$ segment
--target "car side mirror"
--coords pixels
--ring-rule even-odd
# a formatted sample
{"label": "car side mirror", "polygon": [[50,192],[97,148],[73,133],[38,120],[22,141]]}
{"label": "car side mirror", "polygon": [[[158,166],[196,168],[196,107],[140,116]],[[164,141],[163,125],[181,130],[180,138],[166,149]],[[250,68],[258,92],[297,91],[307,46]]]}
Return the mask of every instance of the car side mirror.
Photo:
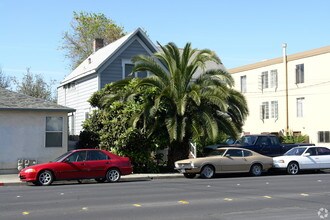
{"label": "car side mirror", "polygon": [[70,159],[68,158],[66,158],[62,161],[68,163],[70,162]]}
{"label": "car side mirror", "polygon": [[310,156],[310,153],[304,153],[303,156],[306,157]]}
{"label": "car side mirror", "polygon": [[226,154],[225,157],[230,157],[230,154]]}

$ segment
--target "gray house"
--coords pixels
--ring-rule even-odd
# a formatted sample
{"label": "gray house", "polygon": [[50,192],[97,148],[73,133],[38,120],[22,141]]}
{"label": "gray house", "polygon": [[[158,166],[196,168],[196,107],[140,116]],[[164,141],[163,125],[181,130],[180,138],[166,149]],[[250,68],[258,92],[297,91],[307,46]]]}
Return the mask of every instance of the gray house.
{"label": "gray house", "polygon": [[[69,131],[70,135],[78,135],[82,129],[82,123],[88,116],[92,109],[87,100],[90,98],[93,93],[103,88],[106,84],[120,80],[121,80],[128,76],[131,72],[133,65],[131,58],[138,54],[151,55],[158,50],[154,45],[140,28],[139,28],[131,33],[106,46],[102,47],[99,41],[94,44],[94,52],[64,79],[58,88],[58,104],[70,107],[76,109],[76,112],[71,113],[69,116]],[[145,77],[146,73],[139,73],[144,75]],[[136,74],[135,77],[142,76]]]}
{"label": "gray house", "polygon": [[[58,88],[58,104],[70,107],[76,109],[76,112],[71,113],[69,116],[69,131],[70,135],[78,135],[82,129],[82,124],[88,116],[92,109],[87,100],[90,98],[93,93],[103,88],[106,84],[124,79],[126,77],[130,74],[133,67],[132,57],[142,54],[145,55],[151,55],[159,50],[151,41],[142,30],[139,28],[131,33],[106,46],[102,47],[102,42],[98,41],[94,42],[94,52],[64,79]],[[206,68],[210,69],[217,68],[224,68],[224,66],[209,62]],[[144,73],[135,73],[135,77],[144,77],[149,74],[144,72]],[[198,70],[194,76],[194,78],[201,74],[202,70]]]}
{"label": "gray house", "polygon": [[0,173],[13,173],[17,172],[18,160],[23,159],[22,162],[30,165],[32,160],[38,163],[46,162],[55,158],[68,151],[68,136],[67,117],[68,113],[76,111],[74,109],[66,107],[50,102],[0,88]]}

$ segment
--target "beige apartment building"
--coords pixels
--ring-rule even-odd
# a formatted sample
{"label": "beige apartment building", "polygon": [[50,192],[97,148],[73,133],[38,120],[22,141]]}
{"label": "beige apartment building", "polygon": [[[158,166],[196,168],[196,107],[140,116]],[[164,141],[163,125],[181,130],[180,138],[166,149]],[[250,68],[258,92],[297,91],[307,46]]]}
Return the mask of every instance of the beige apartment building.
{"label": "beige apartment building", "polygon": [[244,133],[256,134],[259,133],[276,133],[289,131],[295,134],[309,135],[309,142],[322,146],[330,146],[330,46],[324,47],[290,55],[286,55],[286,46],[284,43],[283,48],[283,54],[281,57],[256,63],[235,68],[228,70],[234,78],[236,83],[235,87],[244,94],[247,100],[250,113],[244,125]]}

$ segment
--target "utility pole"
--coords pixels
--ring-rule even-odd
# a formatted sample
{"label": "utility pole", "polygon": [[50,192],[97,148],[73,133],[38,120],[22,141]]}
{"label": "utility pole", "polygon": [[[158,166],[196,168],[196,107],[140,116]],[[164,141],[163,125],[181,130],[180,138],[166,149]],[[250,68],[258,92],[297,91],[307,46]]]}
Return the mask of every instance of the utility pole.
{"label": "utility pole", "polygon": [[282,44],[283,56],[283,60],[285,76],[285,90],[286,108],[286,131],[285,129],[286,135],[288,135],[289,131],[289,109],[288,92],[288,78],[287,61],[287,54],[286,52],[287,44],[285,43]]}

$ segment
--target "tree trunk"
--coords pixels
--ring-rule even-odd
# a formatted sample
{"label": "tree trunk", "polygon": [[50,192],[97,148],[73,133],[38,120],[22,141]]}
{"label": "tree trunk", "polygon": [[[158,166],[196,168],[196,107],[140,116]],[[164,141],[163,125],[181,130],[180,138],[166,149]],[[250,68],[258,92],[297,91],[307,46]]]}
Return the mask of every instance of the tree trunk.
{"label": "tree trunk", "polygon": [[189,152],[189,140],[184,140],[180,142],[178,141],[174,141],[170,144],[168,154],[168,158],[167,167],[170,169],[168,170],[173,170],[175,166],[174,165],[175,162],[179,160],[186,159],[188,158]]}

